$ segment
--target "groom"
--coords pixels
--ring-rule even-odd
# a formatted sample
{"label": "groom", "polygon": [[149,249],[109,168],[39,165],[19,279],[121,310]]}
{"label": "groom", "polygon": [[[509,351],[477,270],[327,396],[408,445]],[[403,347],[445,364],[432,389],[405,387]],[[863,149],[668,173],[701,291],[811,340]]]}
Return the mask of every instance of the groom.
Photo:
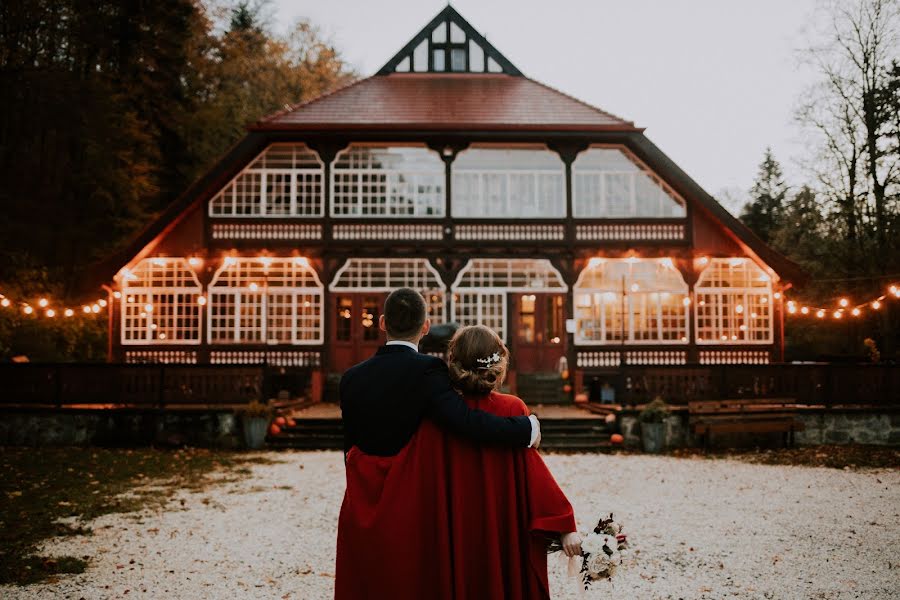
{"label": "groom", "polygon": [[345,454],[354,446],[366,454],[380,456],[394,456],[407,444],[425,417],[429,418],[443,428],[479,442],[518,447],[537,447],[540,441],[540,427],[536,416],[500,417],[469,408],[451,384],[446,364],[439,358],[418,352],[418,344],[430,327],[425,301],[421,294],[409,288],[401,288],[391,293],[386,300],[383,313],[379,320],[380,329],[386,332],[387,342],[373,357],[347,370],[340,381],[340,398],[345,434],[344,448]]}
{"label": "groom", "polygon": [[[345,371],[339,386],[345,433],[345,468],[347,485],[338,522],[335,582],[335,600],[453,600],[452,557],[448,530],[455,511],[471,510],[471,507],[450,507],[451,497],[443,474],[446,467],[443,445],[436,445],[432,435],[410,442],[426,417],[439,426],[479,442],[524,448],[540,443],[539,423],[535,417],[501,417],[469,408],[451,384],[446,363],[436,357],[418,352],[418,343],[430,329],[424,297],[412,289],[401,288],[388,295],[378,327],[386,333],[388,342],[371,358]],[[420,549],[428,547],[427,557]]]}

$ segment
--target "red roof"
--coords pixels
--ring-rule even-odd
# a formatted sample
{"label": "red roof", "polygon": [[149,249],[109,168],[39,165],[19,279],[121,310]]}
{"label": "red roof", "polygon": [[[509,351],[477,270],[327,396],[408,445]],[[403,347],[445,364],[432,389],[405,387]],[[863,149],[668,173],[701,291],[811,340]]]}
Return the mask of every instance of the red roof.
{"label": "red roof", "polygon": [[399,128],[509,130],[640,131],[634,124],[526,77],[500,74],[397,73],[366,78],[333,92],[261,119],[250,129],[283,130],[299,129],[310,130],[349,128],[358,129],[395,129]]}

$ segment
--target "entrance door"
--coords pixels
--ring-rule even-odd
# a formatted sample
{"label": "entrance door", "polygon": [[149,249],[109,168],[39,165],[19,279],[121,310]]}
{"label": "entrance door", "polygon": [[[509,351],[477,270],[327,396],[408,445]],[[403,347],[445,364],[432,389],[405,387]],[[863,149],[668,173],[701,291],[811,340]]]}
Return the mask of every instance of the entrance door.
{"label": "entrance door", "polygon": [[521,373],[534,373],[556,371],[560,357],[565,356],[566,350],[565,315],[565,294],[517,294],[512,296],[512,329],[511,333],[513,360],[516,370]]}
{"label": "entrance door", "polygon": [[331,346],[331,367],[333,371],[341,373],[348,368],[372,356],[385,341],[384,333],[379,330],[378,323],[386,297],[385,293],[349,293],[332,295],[334,333]]}

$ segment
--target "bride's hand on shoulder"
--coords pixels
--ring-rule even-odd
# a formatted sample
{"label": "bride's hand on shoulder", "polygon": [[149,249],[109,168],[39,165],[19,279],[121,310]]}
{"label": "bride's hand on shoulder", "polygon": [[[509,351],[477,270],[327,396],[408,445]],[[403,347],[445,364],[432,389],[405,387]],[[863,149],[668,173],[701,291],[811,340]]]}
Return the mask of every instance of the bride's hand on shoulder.
{"label": "bride's hand on shoulder", "polygon": [[561,535],[561,544],[563,551],[567,557],[578,556],[582,555],[582,538],[578,532],[572,532]]}

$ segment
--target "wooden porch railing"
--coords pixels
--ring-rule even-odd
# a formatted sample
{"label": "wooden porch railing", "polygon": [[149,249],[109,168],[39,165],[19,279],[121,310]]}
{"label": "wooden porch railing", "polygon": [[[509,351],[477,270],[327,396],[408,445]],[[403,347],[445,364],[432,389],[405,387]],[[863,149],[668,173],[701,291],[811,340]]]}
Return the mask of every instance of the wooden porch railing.
{"label": "wooden porch railing", "polygon": [[263,400],[265,366],[228,365],[68,364],[0,364],[0,405],[65,407],[63,406],[118,406],[148,408],[162,408],[192,405],[213,406],[246,403],[254,399]]}
{"label": "wooden porch railing", "polygon": [[900,365],[818,364],[635,366],[627,366],[611,369],[586,369],[584,382],[592,396],[591,401],[599,402],[599,387],[605,382],[615,387],[617,403],[634,404],[645,402],[659,395],[670,404],[683,404],[695,400],[758,398],[791,398],[802,404],[833,406],[847,404],[900,405]]}

